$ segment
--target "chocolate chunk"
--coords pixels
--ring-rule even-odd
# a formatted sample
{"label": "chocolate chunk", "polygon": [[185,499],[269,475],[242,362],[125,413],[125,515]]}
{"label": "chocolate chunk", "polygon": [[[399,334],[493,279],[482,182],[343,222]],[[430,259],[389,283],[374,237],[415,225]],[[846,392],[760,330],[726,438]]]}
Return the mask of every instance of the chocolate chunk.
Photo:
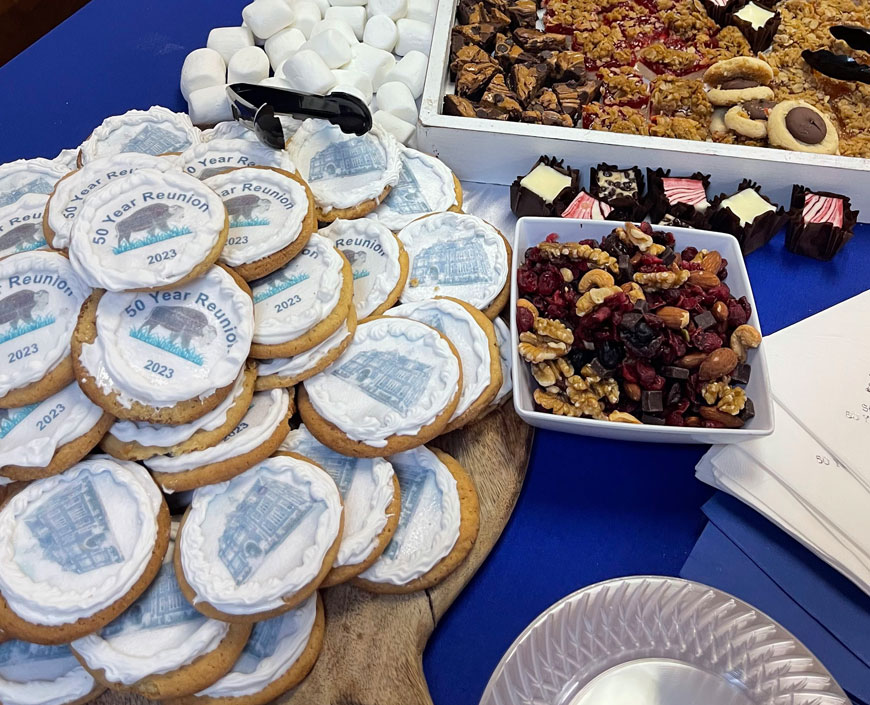
{"label": "chocolate chunk", "polygon": [[535,99],[535,103],[543,107],[544,110],[559,112],[561,112],[561,109],[558,98],[553,90],[549,88],[544,88]]}
{"label": "chocolate chunk", "polygon": [[527,109],[522,112],[520,120],[525,123],[534,124],[543,124],[543,111],[531,109]]}
{"label": "chocolate chunk", "polygon": [[675,382],[669,386],[666,400],[667,406],[673,406],[679,403],[682,397],[682,388],[680,382]]}
{"label": "chocolate chunk", "polygon": [[517,43],[528,51],[533,52],[539,52],[545,50],[557,51],[567,49],[568,41],[568,36],[561,34],[549,33],[538,30],[521,27],[513,31],[513,38]]}
{"label": "chocolate chunk", "polygon": [[795,139],[806,144],[813,145],[821,143],[827,135],[827,127],[821,115],[816,111],[807,107],[796,107],[789,111],[785,119],[785,124],[787,129]]}
{"label": "chocolate chunk", "polygon": [[602,379],[610,376],[613,373],[605,367],[599,360],[598,358],[594,358],[588,365],[593,374],[597,376]]}
{"label": "chocolate chunk", "polygon": [[491,24],[492,24],[500,31],[507,31],[511,24],[511,17],[506,12],[494,7],[489,7],[486,11],[486,21]]}
{"label": "chocolate chunk", "polygon": [[488,53],[478,46],[473,44],[469,44],[460,48],[453,59],[450,64],[450,68],[452,75],[458,74],[463,65],[467,63],[493,63],[491,58]]}
{"label": "chocolate chunk", "polygon": [[488,83],[500,69],[494,63],[466,63],[461,67],[456,79],[456,92],[459,96],[468,98],[471,100],[476,100],[482,95]]}
{"label": "chocolate chunk", "polygon": [[674,262],[676,258],[676,254],[672,248],[666,247],[664,251],[659,255],[659,257],[664,265],[669,266]]}
{"label": "chocolate chunk", "polygon": [[631,258],[626,254],[619,254],[617,258],[618,266],[618,276],[620,281],[630,282],[633,281],[634,270],[631,262]]}
{"label": "chocolate chunk", "polygon": [[544,64],[540,64],[526,65],[522,64],[514,65],[511,72],[512,82],[518,98],[522,104],[528,106],[534,99],[545,83],[548,73],[548,67]]}
{"label": "chocolate chunk", "polygon": [[516,99],[516,95],[507,84],[504,74],[500,73],[494,75],[487,88],[484,98],[486,98],[486,94],[499,94]]}
{"label": "chocolate chunk", "polygon": [[714,315],[709,311],[704,311],[703,313],[695,315],[694,320],[696,327],[701,330],[705,330],[715,325],[717,321]]}
{"label": "chocolate chunk", "polygon": [[574,120],[569,115],[557,111],[544,109],[541,113],[541,124],[548,125],[553,125],[567,127],[574,127]]}
{"label": "chocolate chunk", "polygon": [[717,88],[724,90],[739,90],[757,87],[760,85],[758,82],[747,78],[732,78],[721,83]]}
{"label": "chocolate chunk", "polygon": [[665,377],[681,380],[685,380],[689,378],[691,372],[687,368],[676,366],[664,366],[661,371]]}
{"label": "chocolate chunk", "polygon": [[736,383],[744,384],[748,384],[751,374],[751,365],[747,363],[738,364],[738,365],[730,374],[732,381]]}
{"label": "chocolate chunk", "polygon": [[746,398],[744,407],[740,413],[739,418],[745,422],[754,417],[755,413],[754,404],[750,398]]}
{"label": "chocolate chunk", "polygon": [[476,24],[484,22],[486,17],[485,8],[482,2],[471,0],[460,0],[457,7],[457,17],[462,24]]}
{"label": "chocolate chunk", "polygon": [[475,116],[481,119],[490,119],[494,120],[507,121],[510,119],[510,115],[508,111],[491,103],[486,103],[480,102],[475,108]]}
{"label": "chocolate chunk", "polygon": [[[521,116],[523,109],[514,96],[497,92],[491,92],[489,88],[484,94],[478,106],[478,110],[490,110],[490,114],[499,114],[491,112],[490,107],[495,110],[503,112],[508,120],[519,120]],[[493,119],[502,119],[500,116]]]}
{"label": "chocolate chunk", "polygon": [[641,399],[642,411],[650,413],[655,413],[663,411],[663,396],[661,391],[654,391],[644,390],[641,395]]}
{"label": "chocolate chunk", "polygon": [[476,117],[475,107],[472,102],[465,98],[455,95],[449,94],[444,96],[443,107],[443,114],[465,117]]}
{"label": "chocolate chunk", "polygon": [[[596,94],[598,82],[594,80],[587,81],[587,74],[584,54],[571,50],[543,53],[539,56],[546,61],[557,81],[576,81],[585,87],[587,83],[593,84]],[[595,99],[593,94],[586,102]]]}
{"label": "chocolate chunk", "polygon": [[638,299],[634,304],[633,311],[645,314],[649,312],[649,307],[648,302],[644,299]]}
{"label": "chocolate chunk", "polygon": [[767,120],[770,111],[777,103],[773,101],[761,100],[753,100],[743,103],[743,107],[750,119],[757,120]]}
{"label": "chocolate chunk", "polygon": [[642,313],[632,311],[623,315],[620,326],[629,330],[633,329],[643,318]]}
{"label": "chocolate chunk", "polygon": [[594,341],[585,340],[581,341],[583,342],[584,349],[591,351],[594,351],[596,348]]}
{"label": "chocolate chunk", "polygon": [[665,425],[665,419],[662,417],[649,414],[643,414],[641,418],[641,423],[649,425]]}
{"label": "chocolate chunk", "polygon": [[508,6],[507,11],[514,23],[518,27],[535,28],[537,17],[537,6],[534,0],[516,0]]}
{"label": "chocolate chunk", "polygon": [[474,44],[479,46],[488,51],[491,48],[498,30],[495,26],[489,23],[474,23],[476,24],[458,25],[454,26],[451,33],[452,42],[451,47],[451,55],[456,55],[461,47],[470,44]]}

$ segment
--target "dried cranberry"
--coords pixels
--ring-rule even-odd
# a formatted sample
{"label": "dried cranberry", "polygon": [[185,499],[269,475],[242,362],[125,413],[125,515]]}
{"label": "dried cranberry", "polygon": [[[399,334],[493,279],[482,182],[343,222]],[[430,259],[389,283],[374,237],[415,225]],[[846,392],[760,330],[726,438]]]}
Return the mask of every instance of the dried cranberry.
{"label": "dried cranberry", "polygon": [[634,364],[628,361],[623,361],[621,368],[622,377],[627,382],[636,384],[640,382]]}
{"label": "dried cranberry", "polygon": [[538,278],[537,292],[546,297],[551,295],[564,281],[558,271],[554,271],[553,269],[546,269]]}
{"label": "dried cranberry", "polygon": [[714,300],[727,301],[730,296],[730,290],[727,284],[723,282],[717,286],[709,289],[706,292],[707,298],[712,297]]}
{"label": "dried cranberry", "polygon": [[568,312],[566,308],[564,307],[553,304],[549,304],[546,309],[546,317],[552,319],[560,319],[567,316]]}
{"label": "dried cranberry", "polygon": [[605,305],[600,305],[595,308],[588,316],[590,320],[593,324],[600,324],[605,322],[611,317],[612,309]]}
{"label": "dried cranberry", "polygon": [[675,411],[673,411],[666,414],[665,419],[666,425],[671,426],[684,426],[685,422],[682,413]]}
{"label": "dried cranberry", "polygon": [[534,314],[528,309],[523,307],[517,306],[516,315],[516,321],[519,332],[525,332],[531,330],[534,325]]}
{"label": "dried cranberry", "polygon": [[546,242],[551,243],[557,242],[559,237],[560,236],[556,233],[550,233],[546,238]]}
{"label": "dried cranberry", "polygon": [[651,236],[654,234],[651,224],[648,222],[644,221],[639,224],[639,229],[644,233]]}
{"label": "dried cranberry", "polygon": [[697,256],[698,252],[697,248],[691,246],[682,250],[681,255],[682,259],[686,261],[691,261]]}
{"label": "dried cranberry", "polygon": [[531,263],[542,261],[544,256],[538,247],[529,248],[525,251],[524,258],[524,262],[533,262]]}
{"label": "dried cranberry", "polygon": [[529,269],[520,268],[517,273],[517,281],[520,291],[526,293],[533,293],[537,291],[538,285],[538,278],[536,274]]}
{"label": "dried cranberry", "polygon": [[645,388],[647,388],[653,383],[656,376],[655,368],[650,364],[643,360],[637,360],[635,367],[637,374],[637,382]]}
{"label": "dried cranberry", "polygon": [[721,347],[723,343],[722,338],[714,332],[698,330],[690,336],[692,344],[702,352],[708,354]]}

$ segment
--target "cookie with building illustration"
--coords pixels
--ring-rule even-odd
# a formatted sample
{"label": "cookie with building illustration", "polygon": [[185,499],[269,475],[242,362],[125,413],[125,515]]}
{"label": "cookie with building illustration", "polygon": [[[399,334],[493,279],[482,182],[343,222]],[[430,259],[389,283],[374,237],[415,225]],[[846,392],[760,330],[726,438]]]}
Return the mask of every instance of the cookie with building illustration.
{"label": "cookie with building illustration", "polygon": [[378,221],[396,233],[418,218],[434,213],[446,211],[461,212],[463,194],[460,182],[449,168],[437,158],[411,148],[402,146],[400,150],[401,169],[398,182],[379,206],[367,217]]}
{"label": "cookie with building illustration", "polygon": [[491,410],[500,406],[511,397],[513,388],[512,383],[512,364],[511,341],[510,329],[501,317],[496,317],[493,322],[499,349],[499,356],[502,373],[502,384],[497,393],[491,405]]}
{"label": "cookie with building illustration", "polygon": [[103,628],[136,601],[157,575],[169,542],[170,522],[166,502],[146,470],[137,464],[95,455],[58,475],[32,482],[15,495],[0,510],[0,629],[17,639],[46,644],[66,643]]}
{"label": "cookie with building illustration", "polygon": [[324,638],[325,622],[324,608],[319,594],[313,594],[297,607],[278,616],[254,624],[250,638],[233,668],[215,683],[191,696],[169,700],[169,705],[265,705],[302,682],[314,666],[320,653]]}
{"label": "cookie with building illustration", "polygon": [[188,423],[169,425],[116,419],[100,442],[101,449],[116,458],[139,461],[159,455],[176,456],[212,447],[225,438],[239,423],[248,410],[254,391],[258,368],[256,362],[249,360],[237,378],[229,394],[215,408],[204,415]]}
{"label": "cookie with building illustration", "polygon": [[93,287],[114,291],[167,289],[197,279],[217,260],[227,240],[228,222],[226,210],[219,196],[200,181],[181,172],[138,169],[103,188],[86,199],[71,229],[69,247],[70,261],[81,279]]}
{"label": "cookie with building illustration", "polygon": [[[183,596],[177,582],[173,560],[174,540],[170,544],[157,576],[144,593],[122,614],[98,632],[75,640],[70,646],[86,670],[100,683],[114,690],[135,693],[152,700],[189,695],[209,686],[229,672],[242,652],[251,631],[250,624],[232,624],[208,618],[196,611]],[[173,537],[178,525],[173,524]]]}
{"label": "cookie with building illustration", "polygon": [[42,217],[48,197],[42,194],[27,194],[13,203],[0,207],[0,259],[13,254],[40,249],[47,249],[48,245],[43,235],[41,223]]}
{"label": "cookie with building illustration", "polygon": [[344,506],[344,530],[336,561],[321,587],[327,587],[344,582],[358,575],[372,565],[385,550],[398,525],[401,500],[398,481],[389,461],[383,458],[358,458],[342,455],[322,445],[303,425],[289,433],[280,450],[294,452],[315,461],[332,477],[338,487]]}
{"label": "cookie with building illustration", "polygon": [[387,227],[378,222],[367,219],[345,220],[339,219],[319,231],[322,236],[328,237],[350,262],[353,274],[353,299],[358,321],[364,321],[370,317],[380,315],[396,303],[407,279],[408,273],[408,257],[401,243]]}
{"label": "cookie with building illustration", "polygon": [[451,341],[459,354],[463,375],[461,391],[459,402],[444,432],[458,429],[473,421],[491,404],[502,384],[502,373],[499,358],[497,338],[493,324],[483,313],[464,302],[446,297],[432,299],[403,304],[387,311],[386,315],[412,319],[435,328]]}
{"label": "cookie with building illustration", "polygon": [[346,319],[352,306],[353,278],[350,264],[329,239],[314,233],[300,254],[276,272],[250,283],[255,305],[255,327],[250,356],[259,359],[271,359],[295,356],[319,344],[338,330]]}
{"label": "cookie with building illustration", "polygon": [[390,317],[379,317],[358,325],[353,340],[341,356],[324,371],[306,380],[299,394],[298,404],[304,425],[320,442],[339,453],[356,457],[383,457],[421,445],[442,433],[447,426],[459,402],[463,373],[457,349],[443,334],[429,326],[409,319]]}
{"label": "cookie with building illustration", "polygon": [[12,204],[28,194],[32,194],[48,196],[52,191],[56,183],[71,170],[68,167],[45,158],[36,158],[32,159],[21,159],[0,165],[0,207],[4,207]]}
{"label": "cookie with building illustration", "polygon": [[230,270],[215,265],[200,278],[183,286],[165,291],[133,292],[94,292],[84,304],[72,337],[72,355],[77,381],[89,398],[117,418],[131,421],[173,425],[189,423],[213,410],[230,394],[248,357],[254,326],[251,294],[245,282]]}
{"label": "cookie with building illustration", "polygon": [[304,122],[287,144],[287,151],[313,192],[320,222],[331,222],[337,219],[353,219],[362,217],[373,211],[388,195],[391,189],[398,183],[401,165],[399,144],[393,136],[376,125],[362,136],[344,133],[338,126],[325,120],[309,119]]}
{"label": "cookie with building illustration", "polygon": [[477,537],[480,519],[478,499],[472,478],[453,457],[439,450],[424,446],[389,457],[398,478],[402,499],[401,512],[397,530],[386,550],[374,564],[352,582],[359,587],[378,593],[405,593],[429,588],[439,583],[461,564],[471,549]]}
{"label": "cookie with building illustration", "polygon": [[157,483],[167,492],[183,491],[228,480],[245,471],[274,453],[289,431],[289,419],[295,411],[294,390],[280,389],[254,393],[246,413],[235,428],[222,440],[214,446],[176,456],[158,455],[143,461]]}
{"label": "cookie with building illustration", "polygon": [[196,489],[179,530],[175,561],[176,573],[183,593],[196,609],[207,616],[231,622],[256,622],[283,614],[312,596],[334,563],[342,536],[343,510],[340,495],[333,479],[313,462],[300,456],[283,454],[268,459],[228,481]]}
{"label": "cookie with building illustration", "polygon": [[450,212],[427,216],[413,222],[399,232],[398,236],[408,252],[410,267],[408,280],[400,298],[402,303],[414,302],[439,296],[447,296],[464,301],[481,310],[491,319],[501,311],[509,297],[509,277],[511,248],[501,233],[490,224],[475,216]]}
{"label": "cookie with building illustration", "polygon": [[153,106],[147,110],[131,110],[121,115],[108,117],[95,129],[79,149],[78,164],[83,165],[98,158],[133,152],[154,155],[182,152],[201,141],[199,130],[191,122],[187,114],[174,112],[159,106]]}
{"label": "cookie with building illustration", "polygon": [[0,701],[5,705],[83,705],[99,696],[106,688],[93,679],[77,660],[67,645],[46,646],[17,640],[0,640]]}
{"label": "cookie with building illustration", "polygon": [[5,408],[28,406],[40,402],[65,388],[74,378],[70,349],[70,337],[81,306],[92,290],[78,278],[65,255],[50,251],[37,250],[13,255],[0,260],[0,361],[0,407]]}
{"label": "cookie with building illustration", "polygon": [[181,167],[184,172],[199,179],[204,180],[232,169],[257,166],[272,167],[291,173],[296,173],[296,167],[285,150],[275,150],[256,140],[237,138],[217,138],[193,146],[180,154]]}
{"label": "cookie with building illustration", "polygon": [[271,167],[242,167],[210,177],[203,182],[215,191],[224,202],[229,221],[229,232],[227,242],[220,256],[220,261],[232,268],[246,280],[261,278],[281,268],[302,251],[317,226],[313,196],[304,181],[294,173]]}

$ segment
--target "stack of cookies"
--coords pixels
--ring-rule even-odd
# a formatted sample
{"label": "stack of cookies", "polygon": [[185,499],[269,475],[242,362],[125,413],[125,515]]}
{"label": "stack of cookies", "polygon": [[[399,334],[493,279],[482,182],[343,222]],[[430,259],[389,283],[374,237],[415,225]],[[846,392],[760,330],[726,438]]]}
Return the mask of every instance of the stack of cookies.
{"label": "stack of cookies", "polygon": [[[363,136],[346,135],[325,121],[306,121],[284,151],[271,150],[235,129],[203,135],[182,115],[156,108],[107,119],[69,160],[29,160],[0,167],[0,320],[0,687],[2,705],[79,705],[108,688],[181,703],[231,699],[244,705],[264,703],[300,683],[318,658],[326,619],[318,590],[347,581],[374,592],[406,593],[436,585],[465,559],[478,533],[478,506],[473,480],[454,458],[423,444],[480,419],[511,393],[507,327],[496,317],[508,299],[509,245],[495,227],[461,211],[462,190],[451,171],[435,158],[402,146],[378,128]],[[302,422],[290,425],[298,404]]]}

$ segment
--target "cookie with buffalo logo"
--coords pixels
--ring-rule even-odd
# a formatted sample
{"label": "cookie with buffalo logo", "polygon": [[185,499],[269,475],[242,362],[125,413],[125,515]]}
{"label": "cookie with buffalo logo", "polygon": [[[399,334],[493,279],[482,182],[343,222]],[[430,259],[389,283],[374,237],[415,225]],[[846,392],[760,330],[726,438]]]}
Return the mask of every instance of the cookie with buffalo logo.
{"label": "cookie with buffalo logo", "polygon": [[313,197],[306,183],[294,173],[272,167],[242,167],[207,178],[204,183],[214,190],[224,202],[229,221],[228,241],[220,256],[220,261],[229,266],[247,280],[261,278],[281,268],[302,251],[317,226]]}
{"label": "cookie with buffalo logo", "polygon": [[48,197],[42,194],[27,194],[12,204],[0,208],[0,258],[13,254],[39,249],[47,249],[47,244],[42,232],[41,219]]}
{"label": "cookie with buffalo logo", "polygon": [[196,281],[169,290],[140,292],[94,292],[83,305],[72,338],[72,355],[77,381],[90,399],[119,419],[170,425],[189,423],[213,410],[230,394],[247,359],[253,334],[253,304],[248,286],[236,273],[215,265]]}
{"label": "cookie with buffalo logo", "polygon": [[275,150],[256,140],[237,138],[216,138],[190,148],[180,155],[181,167],[184,172],[199,179],[204,180],[232,169],[255,166],[272,167],[288,172],[295,173],[296,167],[285,150]]}
{"label": "cookie with buffalo logo", "polygon": [[[73,381],[74,376],[70,350],[70,338],[80,307],[90,293],[90,289],[78,277],[65,256],[55,252],[37,250],[13,255],[0,260],[0,388],[0,408],[22,407],[38,403],[59,392]],[[0,424],[0,439],[11,430],[8,416]]]}
{"label": "cookie with buffalo logo", "polygon": [[165,172],[149,169],[141,169],[119,179],[86,199],[70,233],[69,256],[75,270],[87,284],[111,291],[165,289],[183,284],[200,276],[217,260],[227,240],[228,224],[226,210],[219,196],[200,181],[181,172]]}

